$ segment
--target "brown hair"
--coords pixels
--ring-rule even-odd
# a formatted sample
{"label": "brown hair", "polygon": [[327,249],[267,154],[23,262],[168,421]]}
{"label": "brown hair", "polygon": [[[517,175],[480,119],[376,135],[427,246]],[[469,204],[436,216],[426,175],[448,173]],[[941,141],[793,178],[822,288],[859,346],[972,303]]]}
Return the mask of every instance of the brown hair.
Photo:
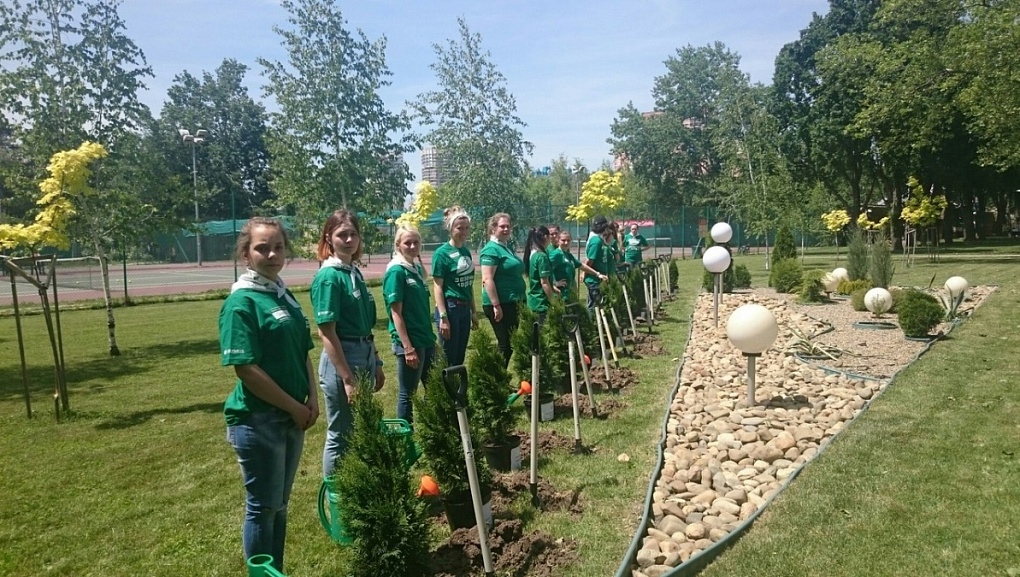
{"label": "brown hair", "polygon": [[316,253],[319,260],[322,261],[333,255],[333,249],[330,238],[335,231],[343,224],[350,224],[359,235],[359,241],[358,248],[351,257],[355,261],[360,261],[363,254],[364,243],[362,238],[359,220],[354,213],[346,209],[341,209],[336,211],[328,217],[324,225],[322,234],[319,238],[318,245]]}
{"label": "brown hair", "polygon": [[488,221],[488,234],[492,236],[495,232],[500,219],[505,218],[512,223],[512,220],[509,214],[500,212],[493,215]]}
{"label": "brown hair", "polygon": [[256,216],[249,219],[242,227],[238,234],[235,249],[235,254],[239,260],[246,260],[250,249],[252,229],[258,226],[265,226],[278,229],[283,236],[288,257],[291,253],[292,247],[285,228],[279,220],[274,218]]}

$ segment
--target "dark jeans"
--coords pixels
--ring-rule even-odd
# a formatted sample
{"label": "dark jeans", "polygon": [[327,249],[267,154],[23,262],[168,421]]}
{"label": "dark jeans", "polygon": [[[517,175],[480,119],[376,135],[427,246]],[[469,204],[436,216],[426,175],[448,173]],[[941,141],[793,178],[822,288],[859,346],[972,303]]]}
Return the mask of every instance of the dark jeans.
{"label": "dark jeans", "polygon": [[446,298],[446,303],[448,319],[450,326],[450,339],[446,341],[438,330],[439,322],[439,312],[437,308],[434,315],[440,346],[443,350],[447,361],[447,366],[456,366],[464,363],[471,327],[471,311],[470,304],[464,301]]}
{"label": "dark jeans", "polygon": [[420,383],[424,386],[430,372],[436,349],[434,345],[424,349],[417,349],[418,363],[416,368],[409,367],[406,363],[404,349],[400,344],[393,343],[393,351],[397,358],[397,365],[396,369],[398,385],[397,406],[397,418],[405,420],[409,423],[413,423],[413,397]]}
{"label": "dark jeans", "polygon": [[587,308],[589,312],[589,315],[593,314],[595,306],[600,306],[601,296],[602,294],[600,285],[594,285],[586,283],[587,291]]}
{"label": "dark jeans", "polygon": [[501,302],[503,317],[498,323],[495,319],[493,306],[489,305],[483,306],[484,313],[488,319],[491,325],[497,340],[499,350],[503,354],[506,365],[508,367],[512,353],[511,336],[518,326],[519,322],[518,309],[519,303],[515,302]]}

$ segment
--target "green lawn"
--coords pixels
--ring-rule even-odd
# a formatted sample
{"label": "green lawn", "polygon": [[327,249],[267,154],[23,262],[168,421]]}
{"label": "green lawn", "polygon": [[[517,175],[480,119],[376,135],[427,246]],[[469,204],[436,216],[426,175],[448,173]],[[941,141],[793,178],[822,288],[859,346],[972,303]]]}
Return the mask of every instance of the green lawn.
{"label": "green lawn", "polygon": [[[52,416],[52,370],[42,316],[24,318],[35,419],[26,420],[13,318],[0,318],[0,467],[6,497],[0,507],[0,575],[242,575],[240,544],[243,492],[234,454],[226,443],[220,404],[232,386],[231,370],[219,366],[216,323],[220,300],[135,306],[116,310],[122,357],[106,357],[104,311],[74,311],[62,315],[73,419],[57,425]],[[1001,574],[1020,563],[1015,537],[1020,503],[1016,481],[1017,407],[1011,386],[1019,379],[1015,353],[1020,322],[1020,300],[1014,279],[1017,263],[1002,261],[923,264],[899,271],[893,282],[926,285],[931,275],[961,274],[973,282],[1003,285],[974,318],[902,376],[877,405],[812,466],[737,545],[709,570],[714,575],[946,574],[945,566],[960,574]],[[569,576],[601,576],[614,573],[638,522],[666,401],[687,334],[692,297],[701,278],[701,261],[682,261],[681,297],[669,306],[670,316],[660,327],[668,355],[625,363],[640,373],[643,383],[627,397],[628,408],[607,421],[584,421],[582,434],[598,451],[586,457],[558,453],[543,457],[541,474],[559,489],[580,491],[584,514],[535,513],[523,504],[516,508],[531,527],[579,541],[581,564],[564,571]],[[343,574],[342,558],[319,525],[314,503],[321,475],[322,422],[310,431],[291,503],[286,572],[296,576]],[[388,383],[381,396],[388,415],[395,411],[394,363],[387,358]],[[737,257],[749,265],[758,285],[764,284],[763,257]],[[566,418],[547,425],[570,438],[573,425]],[[932,558],[914,572],[903,558]],[[631,456],[628,464],[616,460],[621,452]],[[967,569],[973,561],[982,571]]]}

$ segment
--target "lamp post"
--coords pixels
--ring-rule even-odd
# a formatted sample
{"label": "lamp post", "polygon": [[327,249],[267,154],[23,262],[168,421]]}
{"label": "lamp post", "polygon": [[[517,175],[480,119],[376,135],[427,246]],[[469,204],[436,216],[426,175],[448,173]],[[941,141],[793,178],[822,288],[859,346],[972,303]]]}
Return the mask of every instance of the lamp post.
{"label": "lamp post", "polygon": [[704,268],[714,275],[713,292],[713,299],[714,303],[713,310],[714,326],[718,328],[718,310],[721,293],[721,275],[730,265],[731,260],[729,252],[725,247],[717,245],[709,248],[702,256]]}
{"label": "lamp post", "polygon": [[204,143],[208,131],[198,128],[193,135],[187,129],[179,129],[179,134],[185,144],[190,143],[192,147],[192,165],[194,197],[194,213],[196,229],[196,257],[198,266],[202,266],[201,232],[199,224],[200,220],[198,191],[197,186],[197,176],[196,149],[197,145]]}
{"label": "lamp post", "polygon": [[773,313],[766,307],[756,304],[748,304],[740,307],[730,316],[726,328],[729,340],[737,348],[747,357],[747,393],[746,402],[748,408],[755,405],[755,362],[758,357],[773,344],[778,335],[778,323]]}

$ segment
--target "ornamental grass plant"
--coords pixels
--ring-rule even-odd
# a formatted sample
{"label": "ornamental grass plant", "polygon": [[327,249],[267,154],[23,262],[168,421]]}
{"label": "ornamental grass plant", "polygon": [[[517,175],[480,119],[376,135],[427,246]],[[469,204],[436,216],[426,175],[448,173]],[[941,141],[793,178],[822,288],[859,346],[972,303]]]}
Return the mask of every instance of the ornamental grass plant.
{"label": "ornamental grass plant", "polygon": [[855,227],[850,229],[848,236],[847,263],[847,272],[851,281],[867,279],[869,269],[868,246],[864,232],[859,228]]}
{"label": "ornamental grass plant", "polygon": [[870,277],[875,287],[879,287],[888,289],[892,281],[894,273],[894,269],[891,245],[889,240],[884,232],[880,232],[871,246],[871,254],[869,264]]}

